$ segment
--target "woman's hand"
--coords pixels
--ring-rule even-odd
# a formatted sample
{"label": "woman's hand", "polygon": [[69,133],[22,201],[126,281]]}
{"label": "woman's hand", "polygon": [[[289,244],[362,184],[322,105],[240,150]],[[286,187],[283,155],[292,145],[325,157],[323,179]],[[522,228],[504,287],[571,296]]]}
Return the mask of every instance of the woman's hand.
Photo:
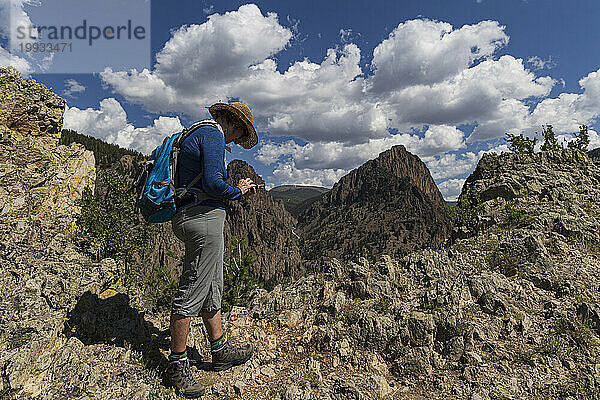
{"label": "woman's hand", "polygon": [[237,186],[241,189],[242,193],[242,195],[251,195],[256,193],[258,188],[256,184],[249,178],[244,178],[246,179],[240,179]]}

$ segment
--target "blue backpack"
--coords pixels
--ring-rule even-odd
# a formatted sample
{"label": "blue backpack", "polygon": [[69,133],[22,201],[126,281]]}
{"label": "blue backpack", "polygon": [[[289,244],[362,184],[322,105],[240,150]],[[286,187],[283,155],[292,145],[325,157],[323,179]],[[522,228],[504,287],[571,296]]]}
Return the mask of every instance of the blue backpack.
{"label": "blue backpack", "polygon": [[152,152],[150,159],[143,165],[142,170],[134,183],[137,195],[136,200],[136,205],[147,222],[155,223],[170,221],[177,211],[175,200],[185,195],[188,191],[201,177],[202,173],[195,177],[187,187],[182,189],[174,187],[177,174],[177,162],[181,144],[195,130],[203,126],[213,126],[222,131],[221,127],[214,120],[203,120],[194,124],[190,127],[168,137]]}

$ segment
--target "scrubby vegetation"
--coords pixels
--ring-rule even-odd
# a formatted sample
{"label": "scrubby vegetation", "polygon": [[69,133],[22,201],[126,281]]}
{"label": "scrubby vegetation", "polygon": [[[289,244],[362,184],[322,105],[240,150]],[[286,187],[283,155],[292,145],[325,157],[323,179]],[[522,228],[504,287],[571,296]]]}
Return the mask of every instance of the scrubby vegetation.
{"label": "scrubby vegetation", "polygon": [[504,139],[508,142],[509,151],[516,153],[527,153],[531,154],[534,153],[534,147],[537,142],[537,138],[532,139],[523,135],[524,134],[514,135],[507,132],[507,138]]}
{"label": "scrubby vegetation", "polygon": [[255,289],[262,286],[256,277],[252,275],[251,270],[252,266],[256,261],[254,257],[248,250],[248,244],[246,239],[240,239],[234,236],[226,247],[224,261],[224,290],[222,302],[223,311],[229,311],[234,306],[240,306],[247,307],[249,303],[251,293]]}
{"label": "scrubby vegetation", "polygon": [[138,225],[138,217],[135,208],[135,195],[131,189],[131,185],[126,176],[120,170],[106,169],[100,169],[98,173],[96,189],[93,193],[89,187],[84,190],[82,198],[82,204],[81,223],[90,237],[97,259],[110,257],[120,261],[125,265],[126,272],[136,255],[146,249],[152,230],[151,226],[143,222]]}
{"label": "scrubby vegetation", "polygon": [[457,226],[464,226],[475,232],[479,230],[478,217],[482,208],[482,202],[479,193],[471,188],[461,196],[457,204],[452,210],[454,214],[452,218]]}
{"label": "scrubby vegetation", "polygon": [[[540,150],[545,151],[566,149],[578,150],[586,152],[589,144],[588,126],[582,124],[579,128],[579,132],[573,133],[575,140],[567,141],[563,138],[563,143],[559,143],[553,130],[553,126],[549,124],[543,125],[541,134],[544,140]],[[537,138],[530,138],[523,135],[524,134],[514,135],[507,132],[505,140],[508,142],[509,150],[515,153],[523,153],[534,154],[534,148],[537,142]],[[537,131],[535,135],[539,135]]]}

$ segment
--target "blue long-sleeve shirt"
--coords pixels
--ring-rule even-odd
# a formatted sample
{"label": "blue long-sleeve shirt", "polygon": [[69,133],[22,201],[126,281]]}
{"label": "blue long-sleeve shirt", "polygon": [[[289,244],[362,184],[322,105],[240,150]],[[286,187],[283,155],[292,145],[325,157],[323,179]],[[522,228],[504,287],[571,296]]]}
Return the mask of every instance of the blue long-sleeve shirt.
{"label": "blue long-sleeve shirt", "polygon": [[[233,200],[240,198],[242,194],[241,188],[228,185],[225,181],[227,177],[227,171],[225,165],[225,141],[223,133],[213,126],[202,126],[190,134],[182,143],[178,161],[177,176],[177,187],[182,188],[187,186],[202,171],[202,179],[195,183],[190,189],[205,192],[214,197]],[[199,204],[213,206],[225,209],[225,205],[223,201],[215,199],[206,199]]]}

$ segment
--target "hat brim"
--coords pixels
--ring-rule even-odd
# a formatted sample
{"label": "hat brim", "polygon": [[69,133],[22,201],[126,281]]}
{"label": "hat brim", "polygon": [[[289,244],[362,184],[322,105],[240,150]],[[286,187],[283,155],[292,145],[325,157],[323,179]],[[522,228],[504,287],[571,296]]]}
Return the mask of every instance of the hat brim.
{"label": "hat brim", "polygon": [[258,143],[258,136],[255,128],[250,120],[241,111],[227,103],[216,103],[209,107],[209,112],[213,118],[215,118],[215,114],[219,111],[225,110],[230,112],[240,119],[240,121],[244,124],[246,131],[247,139],[239,143],[239,145],[246,149],[250,149]]}

